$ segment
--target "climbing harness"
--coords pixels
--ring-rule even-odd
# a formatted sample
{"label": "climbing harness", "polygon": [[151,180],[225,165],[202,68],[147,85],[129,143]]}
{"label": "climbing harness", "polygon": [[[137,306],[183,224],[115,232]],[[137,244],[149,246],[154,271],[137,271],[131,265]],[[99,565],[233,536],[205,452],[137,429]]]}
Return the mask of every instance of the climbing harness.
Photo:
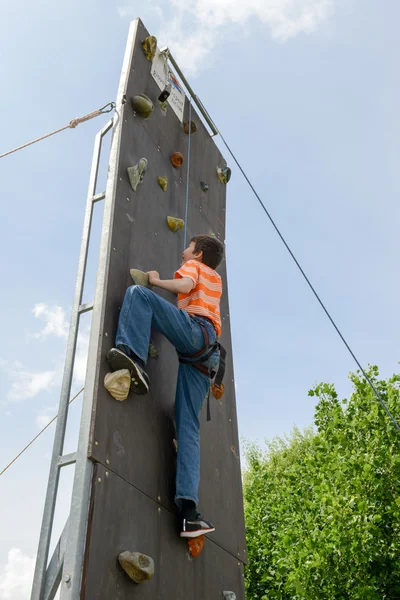
{"label": "climbing harness", "polygon": [[[217,341],[210,345],[209,335],[205,326],[200,320],[195,319],[200,326],[204,337],[205,344],[203,348],[194,354],[186,355],[178,352],[179,363],[188,364],[192,366],[210,379],[210,388],[207,394],[207,421],[211,421],[210,404],[210,389],[212,389],[215,397],[220,400],[224,391],[223,378],[225,373],[226,361],[226,349]],[[220,355],[218,370],[210,370],[208,366],[204,364],[217,350]],[[195,318],[195,314],[190,317]]]}

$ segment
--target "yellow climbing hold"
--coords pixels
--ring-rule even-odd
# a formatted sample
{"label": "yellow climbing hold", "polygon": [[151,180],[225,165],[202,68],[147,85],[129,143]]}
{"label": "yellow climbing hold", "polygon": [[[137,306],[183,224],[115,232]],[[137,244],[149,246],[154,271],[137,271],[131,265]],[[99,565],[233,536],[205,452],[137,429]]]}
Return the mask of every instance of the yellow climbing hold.
{"label": "yellow climbing hold", "polygon": [[145,39],[142,43],[143,50],[146,57],[151,62],[154,58],[156,53],[157,43],[157,38],[154,36],[149,36],[145,38]]}
{"label": "yellow climbing hold", "polygon": [[168,225],[171,231],[176,232],[184,227],[184,221],[181,219],[169,216],[167,218]]}
{"label": "yellow climbing hold", "polygon": [[119,401],[124,401],[128,397],[131,383],[131,377],[130,373],[128,369],[121,369],[105,375],[104,381],[104,385],[107,390],[113,397],[115,399]]}
{"label": "yellow climbing hold", "polygon": [[130,274],[135,285],[142,285],[140,286],[146,287],[150,289],[152,287],[149,283],[149,278],[147,273],[137,269],[130,269]]}
{"label": "yellow climbing hold", "polygon": [[159,176],[158,178],[158,182],[160,186],[163,190],[165,193],[167,190],[168,182],[168,178],[165,176]]}

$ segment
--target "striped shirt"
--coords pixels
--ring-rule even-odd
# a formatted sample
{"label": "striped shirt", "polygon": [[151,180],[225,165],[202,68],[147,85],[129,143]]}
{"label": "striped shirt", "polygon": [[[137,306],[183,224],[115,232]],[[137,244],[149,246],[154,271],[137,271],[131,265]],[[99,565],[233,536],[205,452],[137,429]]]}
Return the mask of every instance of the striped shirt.
{"label": "striped shirt", "polygon": [[188,294],[178,294],[178,308],[187,311],[188,313],[208,318],[212,321],[216,329],[218,337],[221,333],[220,300],[222,293],[222,282],[221,278],[214,269],[197,260],[189,260],[178,270],[173,274],[175,279],[186,277],[190,278],[193,282],[194,286]]}

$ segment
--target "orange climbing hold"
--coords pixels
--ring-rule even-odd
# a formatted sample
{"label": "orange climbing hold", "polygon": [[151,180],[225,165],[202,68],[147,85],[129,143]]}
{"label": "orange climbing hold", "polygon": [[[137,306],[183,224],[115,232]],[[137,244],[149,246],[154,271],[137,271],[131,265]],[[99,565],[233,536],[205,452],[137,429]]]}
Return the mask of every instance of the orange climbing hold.
{"label": "orange climbing hold", "polygon": [[202,551],[204,547],[204,536],[199,536],[195,538],[188,539],[188,544],[189,552],[193,557],[197,557]]}
{"label": "orange climbing hold", "polygon": [[172,165],[176,168],[180,167],[183,163],[183,157],[182,153],[178,152],[173,153],[170,158],[171,160]]}
{"label": "orange climbing hold", "polygon": [[222,382],[221,386],[219,386],[215,384],[212,385],[212,390],[214,397],[218,400],[220,400],[222,397],[224,393],[224,385]]}

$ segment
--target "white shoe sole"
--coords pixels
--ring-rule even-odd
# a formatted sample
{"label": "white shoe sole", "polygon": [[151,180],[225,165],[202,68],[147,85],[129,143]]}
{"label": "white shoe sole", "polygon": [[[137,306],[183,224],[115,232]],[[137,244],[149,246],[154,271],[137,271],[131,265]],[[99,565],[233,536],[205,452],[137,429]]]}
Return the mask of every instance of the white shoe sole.
{"label": "white shoe sole", "polygon": [[180,537],[185,538],[193,538],[208,534],[214,531],[215,531],[215,527],[210,529],[205,529],[193,531],[182,532],[180,533]]}

